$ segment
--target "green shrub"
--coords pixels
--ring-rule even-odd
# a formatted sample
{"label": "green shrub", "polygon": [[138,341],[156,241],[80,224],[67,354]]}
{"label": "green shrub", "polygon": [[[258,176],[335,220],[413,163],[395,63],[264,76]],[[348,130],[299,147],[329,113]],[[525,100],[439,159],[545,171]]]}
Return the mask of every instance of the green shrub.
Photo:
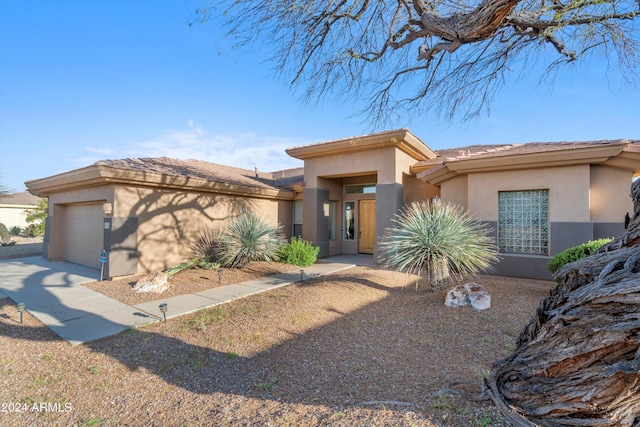
{"label": "green shrub", "polygon": [[565,250],[555,255],[547,265],[548,270],[553,274],[566,264],[585,258],[593,253],[603,246],[611,241],[613,239],[610,238],[606,239],[600,239],[588,242]]}
{"label": "green shrub", "polygon": [[280,262],[294,265],[304,267],[314,264],[316,262],[320,247],[315,246],[310,242],[309,242],[295,236],[291,238],[290,242],[284,245],[279,249],[278,254]]}
{"label": "green shrub", "polygon": [[481,223],[475,220],[458,206],[441,202],[437,199],[432,202],[415,202],[403,209],[393,220],[396,226],[387,230],[379,246],[381,264],[385,267],[412,274],[419,274],[425,269],[432,288],[436,289],[444,287],[450,280],[452,275],[461,276],[489,269],[498,258],[492,240],[488,235],[488,229]]}
{"label": "green shrub", "polygon": [[277,251],[283,244],[285,240],[280,226],[271,224],[257,213],[251,212],[246,212],[228,224],[217,236],[215,261],[226,267],[241,267],[252,261],[278,261]]}
{"label": "green shrub", "polygon": [[18,226],[13,226],[9,228],[9,233],[12,235],[16,236],[20,234],[21,230],[22,229]]}
{"label": "green shrub", "polygon": [[10,233],[6,226],[4,224],[0,223],[0,238],[8,238],[10,235]]}

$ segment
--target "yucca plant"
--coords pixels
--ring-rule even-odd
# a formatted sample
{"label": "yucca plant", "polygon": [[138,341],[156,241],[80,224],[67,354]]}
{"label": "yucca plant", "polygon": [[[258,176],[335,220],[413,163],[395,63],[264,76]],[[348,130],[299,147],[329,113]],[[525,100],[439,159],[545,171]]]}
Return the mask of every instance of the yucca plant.
{"label": "yucca plant", "polygon": [[190,246],[191,254],[195,257],[208,261],[212,261],[216,259],[218,251],[217,243],[222,233],[221,229],[216,229],[209,227],[203,228],[196,232]]}
{"label": "yucca plant", "polygon": [[278,260],[277,254],[278,250],[286,241],[280,226],[270,223],[256,212],[246,212],[229,223],[218,236],[216,260],[226,267],[241,267],[251,261],[266,261],[270,262]]}
{"label": "yucca plant", "polygon": [[471,217],[457,205],[447,204],[437,199],[432,202],[415,202],[401,210],[393,219],[395,227],[387,229],[379,246],[381,263],[384,267],[411,274],[421,274],[424,270],[433,289],[440,289],[451,281],[451,276],[462,276],[488,270],[498,257],[486,226]]}

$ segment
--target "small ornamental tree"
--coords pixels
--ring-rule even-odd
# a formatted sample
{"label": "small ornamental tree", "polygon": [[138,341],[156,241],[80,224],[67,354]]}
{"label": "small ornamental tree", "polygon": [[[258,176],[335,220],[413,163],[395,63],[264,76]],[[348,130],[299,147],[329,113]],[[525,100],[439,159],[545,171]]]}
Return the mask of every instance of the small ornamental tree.
{"label": "small ornamental tree", "polygon": [[384,267],[411,274],[419,274],[426,270],[432,289],[440,289],[450,281],[452,275],[459,277],[489,269],[498,258],[492,240],[488,236],[488,229],[482,224],[471,217],[457,205],[447,204],[437,199],[432,202],[415,202],[403,209],[393,220],[397,227],[388,228],[379,246],[381,263]]}
{"label": "small ornamental tree", "polygon": [[25,217],[26,222],[30,224],[28,228],[28,235],[41,235],[45,233],[45,221],[48,215],[48,199],[41,199],[36,207],[28,210]]}

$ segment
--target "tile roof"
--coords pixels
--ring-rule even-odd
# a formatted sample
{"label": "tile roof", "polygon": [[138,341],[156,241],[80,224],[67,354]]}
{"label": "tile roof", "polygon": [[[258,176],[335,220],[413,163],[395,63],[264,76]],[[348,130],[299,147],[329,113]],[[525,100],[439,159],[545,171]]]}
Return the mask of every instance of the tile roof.
{"label": "tile roof", "polygon": [[104,160],[96,162],[95,166],[103,166],[111,168],[154,173],[173,176],[182,176],[213,181],[260,188],[287,188],[294,184],[303,181],[303,175],[302,168],[291,169],[269,173],[223,165],[192,159],[186,160],[163,157],[155,158],[131,158],[115,160]]}
{"label": "tile roof", "polygon": [[381,136],[389,134],[394,134],[400,132],[410,132],[407,127],[396,129],[383,131],[370,133],[369,134],[346,137],[325,141],[318,142],[306,145],[300,146],[291,147],[290,150],[309,147],[315,147],[319,146],[328,145],[338,142],[352,140],[356,140],[368,138],[372,138],[377,136]]}
{"label": "tile roof", "polygon": [[618,140],[608,140],[590,141],[568,142],[536,142],[517,144],[487,145],[474,145],[466,147],[457,148],[442,150],[438,151],[439,157],[446,157],[453,158],[457,160],[466,159],[470,157],[482,157],[482,158],[548,152],[600,146],[623,145],[631,141],[620,139]]}
{"label": "tile roof", "polygon": [[37,197],[26,191],[24,192],[16,193],[4,195],[0,195],[0,204],[17,205],[37,205],[41,198]]}
{"label": "tile roof", "polygon": [[581,141],[577,142],[536,142],[516,144],[474,145],[456,148],[451,148],[434,151],[439,155],[436,159],[426,161],[418,162],[415,166],[425,165],[450,161],[464,160],[530,154],[570,150],[583,148],[622,145],[630,143],[634,144],[640,142],[621,139],[616,140]]}

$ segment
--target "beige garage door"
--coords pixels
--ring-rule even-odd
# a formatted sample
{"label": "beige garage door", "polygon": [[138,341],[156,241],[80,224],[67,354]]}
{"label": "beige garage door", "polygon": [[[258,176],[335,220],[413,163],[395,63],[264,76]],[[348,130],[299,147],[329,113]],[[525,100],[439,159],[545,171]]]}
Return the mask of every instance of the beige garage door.
{"label": "beige garage door", "polygon": [[72,262],[96,268],[100,267],[100,256],[103,246],[103,237],[104,217],[103,204],[91,204],[89,205],[67,205],[65,211],[65,223],[64,228],[65,240],[65,259]]}

